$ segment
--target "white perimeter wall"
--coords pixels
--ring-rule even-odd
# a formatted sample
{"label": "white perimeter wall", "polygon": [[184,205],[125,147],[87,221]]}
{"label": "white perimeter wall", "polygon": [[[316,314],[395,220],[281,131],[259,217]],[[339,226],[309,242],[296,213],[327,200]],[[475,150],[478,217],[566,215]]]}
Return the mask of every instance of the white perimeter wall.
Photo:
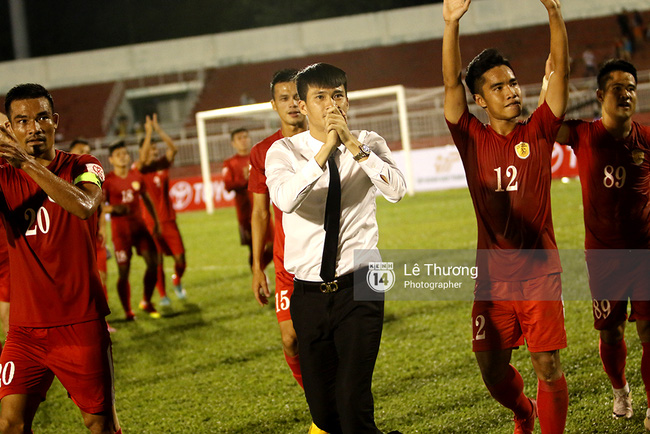
{"label": "white perimeter wall", "polygon": [[[164,41],[8,62],[0,62],[0,92],[4,93],[18,82],[38,82],[50,88],[71,86],[200,69],[299,57],[315,54],[338,52],[375,46],[382,46],[441,38],[443,33],[442,4],[437,4],[382,12],[241,31]],[[541,24],[548,19],[540,0],[474,0],[461,25],[461,35]],[[650,10],[649,0],[562,0],[564,18],[568,21],[614,14],[623,10]]]}

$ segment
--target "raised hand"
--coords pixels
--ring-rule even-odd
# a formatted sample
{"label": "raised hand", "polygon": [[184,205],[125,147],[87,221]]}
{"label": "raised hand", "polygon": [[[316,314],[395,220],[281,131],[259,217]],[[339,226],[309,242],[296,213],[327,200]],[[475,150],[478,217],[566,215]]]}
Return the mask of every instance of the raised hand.
{"label": "raised hand", "polygon": [[561,5],[560,4],[560,0],[540,0],[547,10],[556,9],[560,9]]}
{"label": "raised hand", "polygon": [[0,157],[4,157],[8,163],[17,168],[20,168],[24,162],[28,160],[30,156],[19,144],[11,128],[4,125],[0,125]]}
{"label": "raised hand", "polygon": [[[444,0],[443,9],[443,17],[445,21],[458,21],[467,11],[472,0]],[[544,1],[553,1],[551,0],[541,0]]]}

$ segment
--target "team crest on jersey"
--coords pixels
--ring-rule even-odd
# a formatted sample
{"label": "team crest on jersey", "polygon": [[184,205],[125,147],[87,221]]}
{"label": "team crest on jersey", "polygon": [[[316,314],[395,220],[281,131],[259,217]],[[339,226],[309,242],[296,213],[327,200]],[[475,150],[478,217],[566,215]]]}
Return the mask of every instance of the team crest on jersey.
{"label": "team crest on jersey", "polygon": [[140,189],[140,183],[137,181],[133,181],[132,184],[131,184],[134,191],[139,191]]}
{"label": "team crest on jersey", "polygon": [[98,164],[93,163],[89,163],[85,165],[88,172],[97,175],[97,176],[101,182],[104,182],[105,178],[104,172],[102,166]]}
{"label": "team crest on jersey", "polygon": [[643,150],[639,149],[633,149],[631,153],[633,164],[639,166],[644,162],[645,154]]}
{"label": "team crest on jersey", "polygon": [[530,147],[528,143],[524,142],[520,142],[519,144],[515,145],[515,151],[517,155],[520,159],[526,159],[529,157],[530,153]]}

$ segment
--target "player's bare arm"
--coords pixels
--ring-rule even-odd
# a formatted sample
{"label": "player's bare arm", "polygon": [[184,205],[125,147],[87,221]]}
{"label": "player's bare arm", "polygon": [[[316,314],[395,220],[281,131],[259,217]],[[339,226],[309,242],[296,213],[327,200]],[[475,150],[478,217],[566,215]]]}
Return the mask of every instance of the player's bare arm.
{"label": "player's bare arm", "polygon": [[546,91],[545,99],[555,116],[560,116],[564,115],[567,106],[569,89],[568,90],[569,75],[570,71],[569,64],[569,59],[568,40],[566,28],[561,12],[560,0],[540,0],[547,10],[549,16],[550,38],[550,55],[547,64],[552,70],[545,75],[548,81],[548,87]]}
{"label": "player's bare arm", "polygon": [[461,18],[468,10],[471,0],[444,0],[443,9],[443,17],[445,22],[445,26],[443,36],[442,59],[443,82],[445,91],[444,110],[445,118],[450,122],[455,124],[459,121],[467,106],[465,91],[461,78],[461,73],[462,69],[459,38],[459,23]]}
{"label": "player's bare arm", "polygon": [[153,128],[163,142],[166,144],[167,148],[165,155],[170,164],[173,163],[178,150],[170,136],[162,129],[158,122],[157,114],[154,113],[152,121],[153,123]]}
{"label": "player's bare arm", "polygon": [[0,126],[0,156],[5,158],[9,164],[24,171],[43,189],[48,196],[68,212],[82,219],[86,219],[94,214],[102,199],[101,187],[95,184],[86,183],[78,185],[74,185],[58,177],[46,168],[51,160],[38,159],[28,154],[26,150],[20,147],[12,131],[5,126]]}
{"label": "player's bare arm", "polygon": [[267,298],[271,296],[265,273],[262,266],[266,235],[270,217],[269,212],[269,208],[270,202],[268,194],[253,193],[253,199],[251,220],[252,254],[252,289],[257,302],[262,306],[269,303]]}
{"label": "player's bare arm", "polygon": [[153,123],[150,117],[147,115],[145,119],[144,130],[145,128],[145,136],[139,151],[139,158],[134,164],[137,170],[140,170],[149,163],[149,157],[151,150],[151,145],[153,130]]}

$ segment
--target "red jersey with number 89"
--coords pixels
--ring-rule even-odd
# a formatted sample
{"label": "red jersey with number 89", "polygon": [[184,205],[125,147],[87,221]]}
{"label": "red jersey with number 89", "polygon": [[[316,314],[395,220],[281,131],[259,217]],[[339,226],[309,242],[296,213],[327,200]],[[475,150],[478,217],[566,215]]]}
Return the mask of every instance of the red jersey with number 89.
{"label": "red jersey with number 89", "polygon": [[[11,270],[10,275],[10,322],[11,326],[34,327],[49,327],[74,324],[101,318],[110,313],[103,291],[96,264],[96,252],[97,212],[83,220],[66,211],[52,200],[25,172],[10,165],[0,165],[0,210],[5,216]],[[94,183],[103,181],[104,173],[99,161],[89,155],[74,155],[57,150],[54,159],[47,167],[52,173],[66,181],[77,185],[88,182]]]}
{"label": "red jersey with number 89", "polygon": [[477,263],[479,280],[519,281],[561,272],[561,268],[553,230],[550,195],[551,183],[551,157],[556,135],[562,123],[562,118],[557,118],[544,102],[525,122],[519,122],[510,134],[503,136],[481,122],[467,110],[456,124],[447,123],[463,163],[470,193],[474,205],[478,228]]}
{"label": "red jersey with number 89", "polygon": [[625,139],[617,140],[604,127],[601,120],[590,122],[576,120],[567,122],[570,129],[569,142],[577,156],[583,199],[585,227],[585,249],[650,249],[650,129],[633,122],[631,132]]}

